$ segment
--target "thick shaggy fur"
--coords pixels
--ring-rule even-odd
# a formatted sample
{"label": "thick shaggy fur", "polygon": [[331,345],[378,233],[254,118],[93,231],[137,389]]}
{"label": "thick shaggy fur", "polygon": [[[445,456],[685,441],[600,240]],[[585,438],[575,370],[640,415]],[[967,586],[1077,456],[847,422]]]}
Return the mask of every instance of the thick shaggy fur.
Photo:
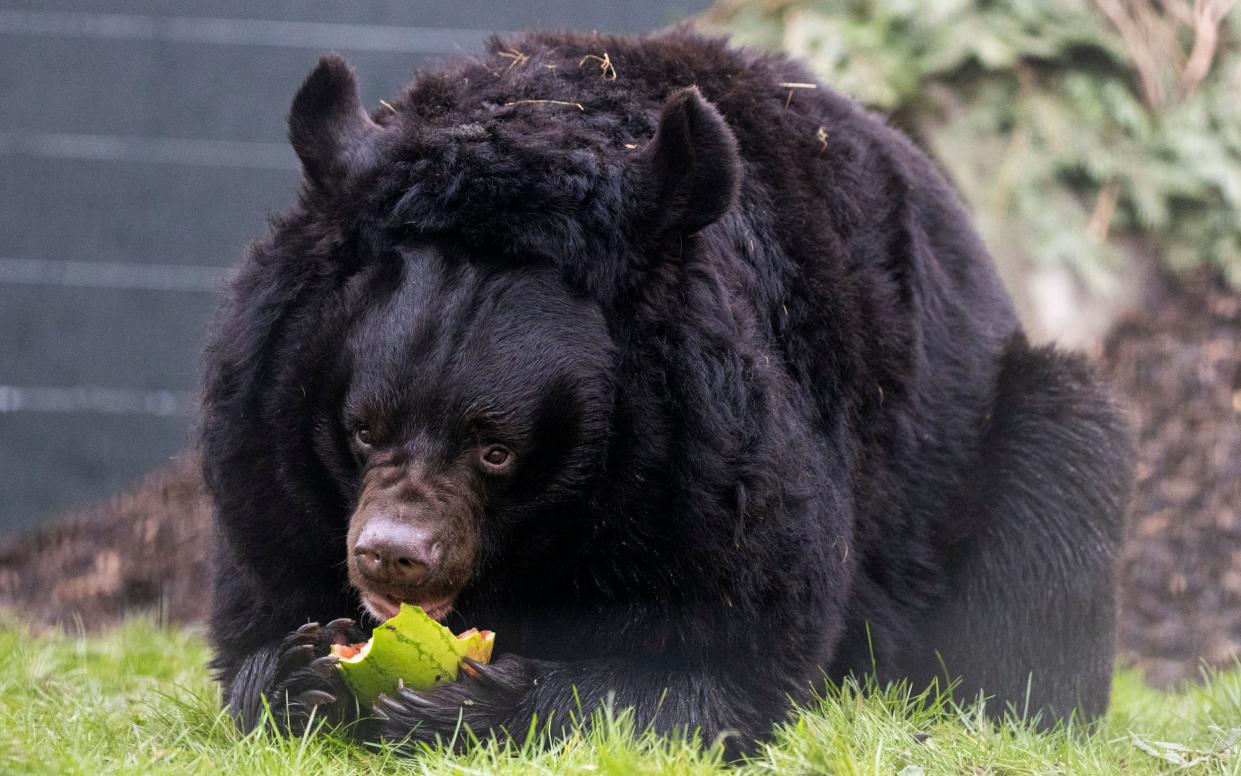
{"label": "thick shaggy fur", "polygon": [[[421,76],[402,99],[367,116],[342,62],[326,58],[294,102],[290,135],[307,168],[302,198],[247,255],[208,348],[202,451],[219,522],[213,629],[219,675],[242,723],[254,724],[264,695],[295,730],[313,705],[372,739],[447,737],[461,718],[478,733],[525,733],[533,714],[555,727],[609,697],[660,729],[700,728],[705,741],[734,730],[733,751],[746,748],[822,680],[873,670],[883,677],[962,677],[961,691],[1051,717],[1106,708],[1112,653],[1112,575],[1131,463],[1121,416],[1078,359],[1027,345],[990,260],[949,185],[910,141],[826,86],[792,92],[781,83],[814,81],[798,63],[678,31],[642,39],[535,33],[494,41],[490,54]],[[323,655],[329,642],[358,636],[355,625],[298,626],[358,615],[359,601],[346,576],[346,534],[369,459],[349,447],[350,413],[379,412],[392,454],[427,469],[459,467],[469,416],[482,404],[528,467],[504,482],[470,474],[456,478],[477,554],[448,623],[497,630],[497,661],[479,677],[356,710]]]}

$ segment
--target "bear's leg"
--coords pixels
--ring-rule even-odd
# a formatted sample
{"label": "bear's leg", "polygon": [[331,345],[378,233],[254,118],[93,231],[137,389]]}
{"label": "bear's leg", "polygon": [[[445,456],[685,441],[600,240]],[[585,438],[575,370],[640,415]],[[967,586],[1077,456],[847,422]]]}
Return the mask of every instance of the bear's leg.
{"label": "bear's leg", "polygon": [[351,620],[342,618],[322,626],[318,623],[307,623],[277,642],[257,648],[242,660],[232,680],[225,687],[227,705],[242,730],[248,732],[266,719],[265,710],[270,709],[272,722],[280,732],[300,736],[314,720],[325,720],[336,725],[357,719],[361,710],[336,669],[336,658],[328,656],[332,644],[355,643],[366,638]]}
{"label": "bear's leg", "polygon": [[1009,345],[998,379],[986,434],[975,469],[968,474],[960,509],[947,523],[960,529],[959,540],[949,549],[950,593],[924,616],[894,667],[921,687],[933,679],[959,679],[956,698],[970,700],[984,694],[993,715],[1012,710],[1026,718],[1037,715],[1044,726],[1074,713],[1089,720],[1107,710],[1114,656],[1115,567],[1132,469],[1132,451],[1123,415],[1081,360],[1047,348],[1031,348],[1020,338]]}
{"label": "bear's leg", "polygon": [[286,595],[263,595],[270,591],[256,583],[254,577],[240,572],[221,542],[215,555],[216,583],[213,592],[211,630],[215,656],[211,664],[223,689],[227,708],[243,731],[249,731],[269,720],[278,730],[295,734],[303,732],[312,719],[338,723],[353,722],[360,714],[355,700],[340,676],[333,658],[328,657],[331,645],[364,641],[368,636],[351,619],[339,618],[322,625],[305,621],[311,613],[338,612],[354,608],[337,597],[320,594],[308,585],[293,586]]}
{"label": "bear's leg", "polygon": [[773,723],[788,711],[790,696],[802,697],[809,682],[801,687],[780,674],[776,666],[752,666],[747,673],[720,672],[701,665],[661,666],[656,658],[587,659],[569,662],[536,661],[509,654],[488,665],[472,664],[461,680],[420,692],[405,689],[380,697],[372,711],[378,722],[363,735],[368,738],[411,746],[440,741],[464,748],[472,738],[461,733],[462,725],[479,737],[511,738],[521,744],[531,732],[560,736],[570,729],[575,718],[589,722],[592,713],[610,704],[616,709],[631,709],[638,730],[650,727],[658,732],[697,731],[706,746],[722,739],[724,755],[730,760],[752,749],[756,740],[769,736]]}

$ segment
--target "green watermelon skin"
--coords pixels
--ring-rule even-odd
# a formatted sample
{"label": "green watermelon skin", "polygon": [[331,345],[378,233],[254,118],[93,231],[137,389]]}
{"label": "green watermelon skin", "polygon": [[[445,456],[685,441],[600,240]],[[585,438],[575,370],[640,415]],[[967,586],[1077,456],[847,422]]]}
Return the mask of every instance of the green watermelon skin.
{"label": "green watermelon skin", "polygon": [[457,678],[463,658],[468,654],[481,662],[488,662],[493,644],[493,636],[479,632],[466,639],[459,639],[448,629],[431,618],[419,607],[402,603],[398,614],[374,629],[369,651],[357,661],[341,660],[338,665],[346,681],[359,701],[369,706],[383,693],[393,694],[401,685],[416,690],[425,690]]}

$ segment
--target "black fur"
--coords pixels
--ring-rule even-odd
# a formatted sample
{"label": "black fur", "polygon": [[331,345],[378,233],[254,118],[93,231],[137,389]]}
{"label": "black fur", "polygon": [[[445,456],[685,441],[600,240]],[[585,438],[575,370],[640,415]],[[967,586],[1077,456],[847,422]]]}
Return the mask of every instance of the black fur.
{"label": "black fur", "polygon": [[[352,77],[340,60],[326,57],[295,102],[290,132],[308,174],[300,200],[247,255],[208,348],[202,449],[219,522],[214,617],[215,664],[235,714],[253,725],[264,693],[294,731],[316,705],[335,720],[359,714],[322,653],[338,633],[289,634],[303,624],[357,613],[358,601],[345,576],[347,528],[369,460],[350,447],[351,424],[370,423],[400,465],[454,472],[478,550],[448,623],[498,631],[496,663],[457,683],[383,700],[356,730],[364,738],[449,737],[461,718],[478,734],[525,734],[532,714],[558,725],[609,697],[660,729],[700,728],[705,740],[735,730],[732,752],[747,748],[824,678],[868,671],[924,682],[947,671],[1005,704],[1054,716],[1105,709],[1112,659],[1112,570],[1131,465],[1121,416],[1078,359],[1027,345],[993,267],[949,185],[906,139],[828,88],[789,90],[779,84],[814,80],[796,63],[679,31],[643,39],[535,33],[494,41],[489,55],[421,76],[402,100],[367,117],[357,109]],[[469,463],[478,435],[505,440],[521,462],[511,478],[487,478]]]}

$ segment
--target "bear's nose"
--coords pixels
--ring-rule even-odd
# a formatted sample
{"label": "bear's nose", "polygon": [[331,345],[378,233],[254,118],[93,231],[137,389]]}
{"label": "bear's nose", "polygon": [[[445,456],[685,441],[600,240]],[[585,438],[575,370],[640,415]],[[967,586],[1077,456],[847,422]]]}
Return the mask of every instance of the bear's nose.
{"label": "bear's nose", "polygon": [[415,586],[424,582],[434,569],[441,554],[440,546],[429,530],[388,518],[376,517],[368,522],[360,534],[353,550],[358,569],[371,582],[390,585]]}

